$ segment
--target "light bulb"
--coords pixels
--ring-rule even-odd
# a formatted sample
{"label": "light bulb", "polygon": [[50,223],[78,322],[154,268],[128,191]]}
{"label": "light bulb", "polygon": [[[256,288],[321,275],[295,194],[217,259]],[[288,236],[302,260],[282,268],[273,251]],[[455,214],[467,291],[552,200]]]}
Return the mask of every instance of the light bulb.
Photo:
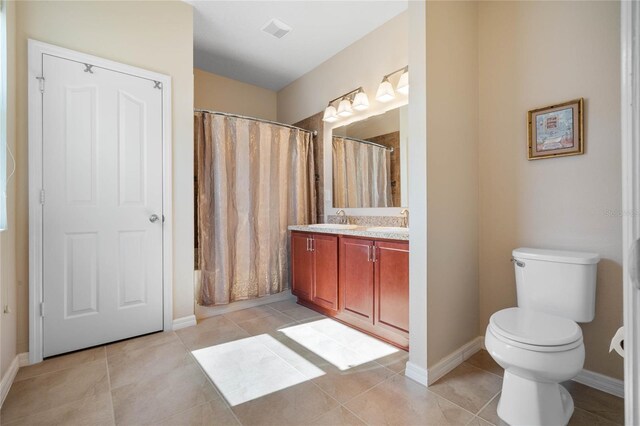
{"label": "light bulb", "polygon": [[380,84],[376,94],[376,99],[381,102],[389,102],[395,98],[395,93],[393,87],[386,76]]}
{"label": "light bulb", "polygon": [[339,102],[337,113],[339,117],[347,117],[352,115],[353,113],[351,103],[349,99],[345,98]]}
{"label": "light bulb", "polygon": [[407,95],[409,91],[409,82],[408,69],[405,69],[403,73],[401,74],[400,78],[396,87],[396,90],[400,93]]}
{"label": "light bulb", "polygon": [[332,105],[328,105],[325,110],[324,113],[323,117],[323,121],[331,123],[336,121],[338,120],[336,108]]}
{"label": "light bulb", "polygon": [[362,111],[367,109],[369,106],[369,102],[368,97],[365,92],[361,89],[355,96],[353,101],[352,108],[358,111]]}

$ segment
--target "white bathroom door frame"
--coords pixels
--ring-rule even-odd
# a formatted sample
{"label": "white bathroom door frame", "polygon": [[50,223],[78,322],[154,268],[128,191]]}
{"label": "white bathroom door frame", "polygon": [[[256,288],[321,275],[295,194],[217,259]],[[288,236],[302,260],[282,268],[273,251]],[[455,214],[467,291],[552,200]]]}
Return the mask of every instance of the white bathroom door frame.
{"label": "white bathroom door frame", "polygon": [[624,338],[625,364],[625,425],[640,425],[640,282],[640,278],[636,278],[635,283],[630,274],[631,269],[638,269],[640,250],[632,250],[633,245],[640,239],[640,2],[621,2],[621,128],[622,140],[622,184],[623,252],[624,320],[625,334]]}
{"label": "white bathroom door frame", "polygon": [[162,98],[163,180],[162,184],[164,221],[162,234],[163,244],[163,327],[165,331],[172,329],[173,310],[172,305],[172,146],[171,76],[161,74],[30,39],[28,43],[28,162],[29,188],[28,192],[29,208],[29,364],[37,363],[43,361],[43,319],[40,310],[43,299],[43,278],[42,274],[43,256],[43,208],[40,200],[43,174],[43,164],[42,135],[43,123],[42,119],[43,103],[41,88],[42,63],[44,54],[92,65],[118,72],[156,81],[161,84]]}

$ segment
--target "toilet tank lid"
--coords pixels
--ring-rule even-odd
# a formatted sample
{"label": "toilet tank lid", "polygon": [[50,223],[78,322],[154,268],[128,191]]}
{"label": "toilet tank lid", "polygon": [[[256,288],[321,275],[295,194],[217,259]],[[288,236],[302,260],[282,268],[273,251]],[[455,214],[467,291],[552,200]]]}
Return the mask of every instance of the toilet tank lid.
{"label": "toilet tank lid", "polygon": [[528,259],[554,262],[580,264],[595,264],[599,262],[600,258],[599,254],[595,253],[572,251],[556,250],[529,248],[517,248],[512,251],[513,257],[519,259]]}

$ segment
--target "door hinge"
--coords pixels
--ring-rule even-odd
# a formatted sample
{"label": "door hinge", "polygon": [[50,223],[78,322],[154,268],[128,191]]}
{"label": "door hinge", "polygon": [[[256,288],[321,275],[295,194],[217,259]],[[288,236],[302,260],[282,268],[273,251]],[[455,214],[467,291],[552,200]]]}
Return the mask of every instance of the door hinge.
{"label": "door hinge", "polygon": [[45,316],[44,303],[45,302],[41,302],[40,305],[40,316],[43,317]]}
{"label": "door hinge", "polygon": [[43,188],[40,192],[40,204],[45,204],[45,191]]}
{"label": "door hinge", "polygon": [[42,76],[38,77],[35,78],[39,81],[39,89],[41,93],[44,93],[45,89],[45,78]]}

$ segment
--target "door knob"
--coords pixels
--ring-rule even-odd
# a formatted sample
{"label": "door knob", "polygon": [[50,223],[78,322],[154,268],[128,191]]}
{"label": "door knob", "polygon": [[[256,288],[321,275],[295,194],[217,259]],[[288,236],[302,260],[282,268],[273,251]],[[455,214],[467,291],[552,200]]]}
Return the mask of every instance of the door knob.
{"label": "door knob", "polygon": [[149,217],[149,221],[152,223],[154,223],[160,220],[160,217],[158,215],[154,214],[153,214]]}

